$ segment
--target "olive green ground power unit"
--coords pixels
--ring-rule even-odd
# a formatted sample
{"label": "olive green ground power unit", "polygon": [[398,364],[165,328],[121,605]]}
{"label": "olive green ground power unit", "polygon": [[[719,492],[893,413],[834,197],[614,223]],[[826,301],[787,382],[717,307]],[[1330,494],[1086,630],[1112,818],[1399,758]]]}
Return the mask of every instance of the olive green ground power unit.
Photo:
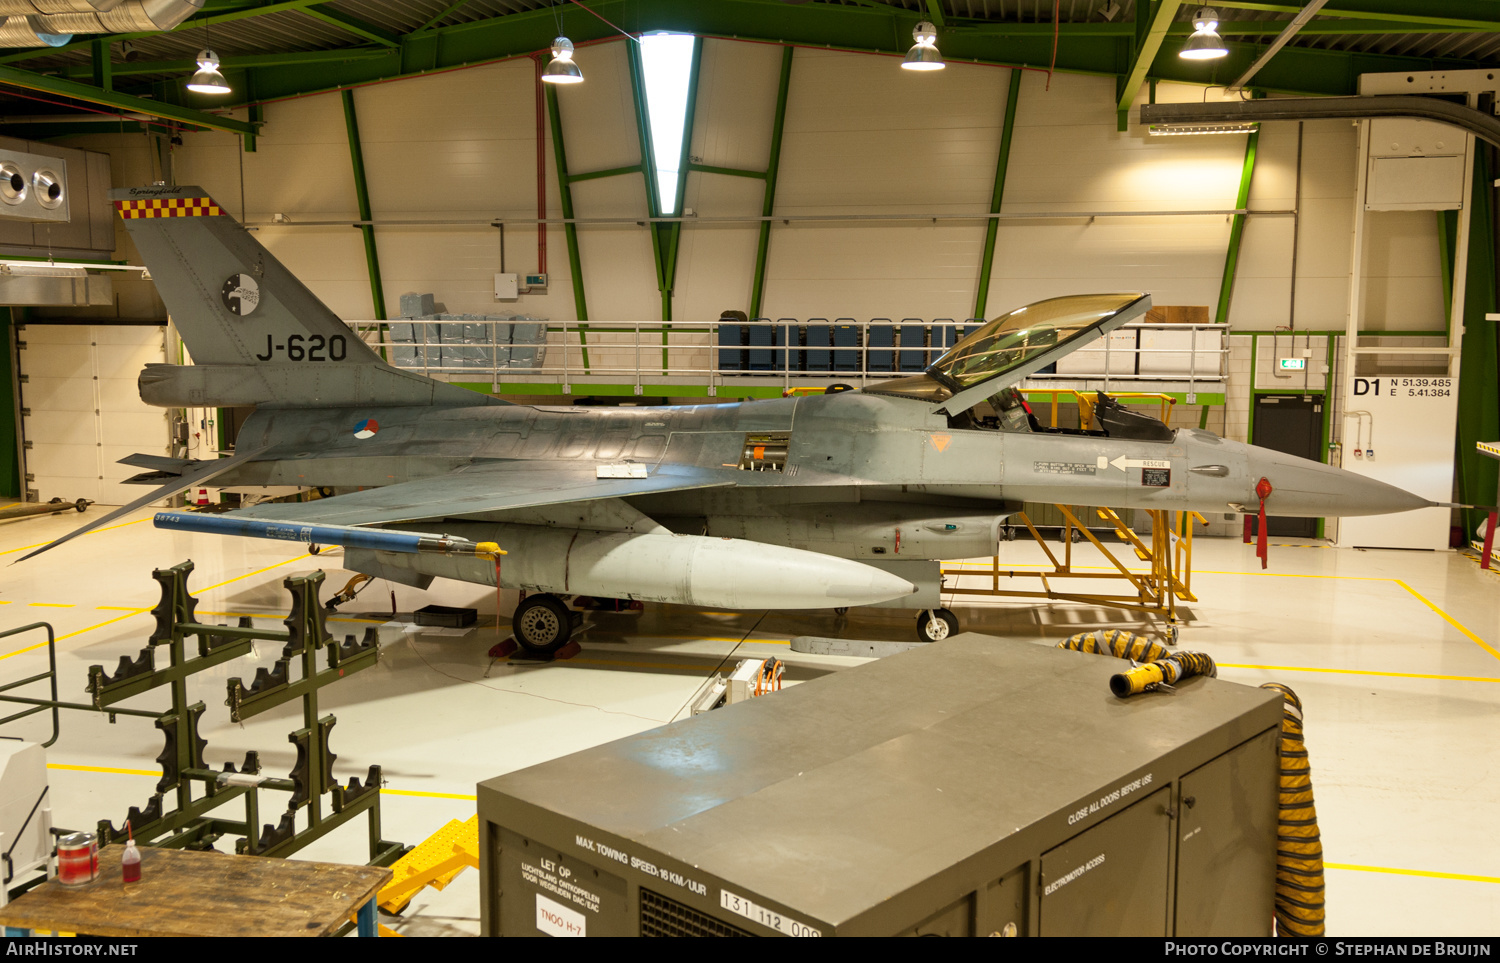
{"label": "olive green ground power unit", "polygon": [[486,935],[1028,935],[1267,936],[1273,918],[1281,695],[1204,677],[1121,701],[1108,690],[1120,660],[966,633],[937,643],[480,783],[482,926]]}

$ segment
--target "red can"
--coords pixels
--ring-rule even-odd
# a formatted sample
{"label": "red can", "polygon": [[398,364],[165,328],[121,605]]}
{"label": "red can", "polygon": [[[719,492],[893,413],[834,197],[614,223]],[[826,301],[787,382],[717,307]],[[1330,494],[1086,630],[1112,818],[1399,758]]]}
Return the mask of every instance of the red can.
{"label": "red can", "polygon": [[80,832],[64,836],[59,839],[57,848],[59,881],[65,885],[79,885],[90,882],[98,877],[98,856],[97,841],[94,833]]}

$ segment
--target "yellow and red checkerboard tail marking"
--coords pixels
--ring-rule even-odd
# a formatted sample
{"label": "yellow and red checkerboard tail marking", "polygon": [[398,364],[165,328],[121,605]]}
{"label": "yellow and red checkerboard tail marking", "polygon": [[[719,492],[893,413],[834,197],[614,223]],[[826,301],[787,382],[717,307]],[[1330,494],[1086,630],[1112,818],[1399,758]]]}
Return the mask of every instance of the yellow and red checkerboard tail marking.
{"label": "yellow and red checkerboard tail marking", "polygon": [[148,198],[128,200],[116,200],[114,204],[121,217],[127,219],[195,216],[219,216],[223,214],[222,209],[208,196],[180,198]]}

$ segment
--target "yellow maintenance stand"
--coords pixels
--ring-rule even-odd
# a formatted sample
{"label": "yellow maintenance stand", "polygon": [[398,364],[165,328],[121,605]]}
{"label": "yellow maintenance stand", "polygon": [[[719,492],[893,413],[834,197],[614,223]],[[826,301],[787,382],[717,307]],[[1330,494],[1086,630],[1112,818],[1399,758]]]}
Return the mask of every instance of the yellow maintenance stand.
{"label": "yellow maintenance stand", "polygon": [[[1193,524],[1206,525],[1206,520],[1196,512],[1147,511],[1152,524],[1149,545],[1112,509],[1104,507],[1083,508],[1058,504],[1054,506],[1061,519],[1063,554],[1059,560],[1025,512],[1011,516],[1012,527],[1023,525],[1051,562],[1052,570],[1003,568],[997,554],[988,567],[967,565],[942,569],[952,597],[1004,597],[1079,602],[1126,609],[1160,617],[1167,623],[1163,633],[1169,644],[1176,644],[1179,632],[1177,601],[1197,601],[1191,590]],[[1049,410],[1051,427],[1059,427],[1060,403],[1076,405],[1078,427],[1088,429],[1094,425],[1094,393],[1070,388],[1025,390],[1028,399],[1045,396],[1042,410]],[[1149,567],[1144,572],[1126,567],[1078,516],[1085,512],[1094,514]],[[1110,564],[1103,571],[1074,569],[1072,545],[1083,538],[1093,544]],[[1061,591],[1053,583],[1059,580],[1123,581],[1129,585],[1128,593]],[[1176,398],[1165,393],[1119,393],[1111,396],[1116,399],[1158,404],[1158,419],[1169,424]],[[1041,591],[1029,591],[1001,586],[1001,578],[1040,579]],[[975,582],[988,578],[988,587]]]}
{"label": "yellow maintenance stand", "polygon": [[[1149,545],[1110,508],[1100,507],[1092,510],[1113,529],[1116,536],[1132,548],[1137,559],[1150,565],[1144,572],[1127,567],[1077,516],[1073,507],[1055,505],[1065,521],[1062,537],[1062,558],[1058,557],[1024,512],[1010,517],[1024,526],[1049,559],[1053,568],[1004,568],[998,555],[992,558],[988,567],[977,565],[946,566],[941,570],[950,588],[943,591],[957,598],[1002,597],[1080,602],[1136,611],[1163,618],[1168,644],[1176,644],[1180,625],[1176,603],[1198,601],[1191,589],[1193,524],[1206,525],[1206,520],[1196,512],[1148,511],[1152,524]],[[1072,556],[1075,531],[1097,548],[1109,564],[1103,571],[1075,569]],[[1061,591],[1053,584],[1055,580],[1125,581],[1131,587],[1127,593]],[[1040,579],[1041,591],[1030,591],[1001,586],[1001,579]]]}

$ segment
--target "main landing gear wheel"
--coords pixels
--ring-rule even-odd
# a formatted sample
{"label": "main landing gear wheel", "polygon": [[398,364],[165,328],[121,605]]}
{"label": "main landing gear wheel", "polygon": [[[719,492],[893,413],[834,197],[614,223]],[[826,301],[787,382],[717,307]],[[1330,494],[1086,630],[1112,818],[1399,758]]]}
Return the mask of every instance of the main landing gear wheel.
{"label": "main landing gear wheel", "polygon": [[513,614],[513,631],[517,643],[530,653],[538,655],[551,655],[568,643],[573,630],[572,614],[559,598],[553,595],[544,593],[529,596],[520,603]]}
{"label": "main landing gear wheel", "polygon": [[917,618],[917,634],[920,642],[937,642],[959,633],[959,623],[957,617],[949,610],[945,608],[921,611]]}

